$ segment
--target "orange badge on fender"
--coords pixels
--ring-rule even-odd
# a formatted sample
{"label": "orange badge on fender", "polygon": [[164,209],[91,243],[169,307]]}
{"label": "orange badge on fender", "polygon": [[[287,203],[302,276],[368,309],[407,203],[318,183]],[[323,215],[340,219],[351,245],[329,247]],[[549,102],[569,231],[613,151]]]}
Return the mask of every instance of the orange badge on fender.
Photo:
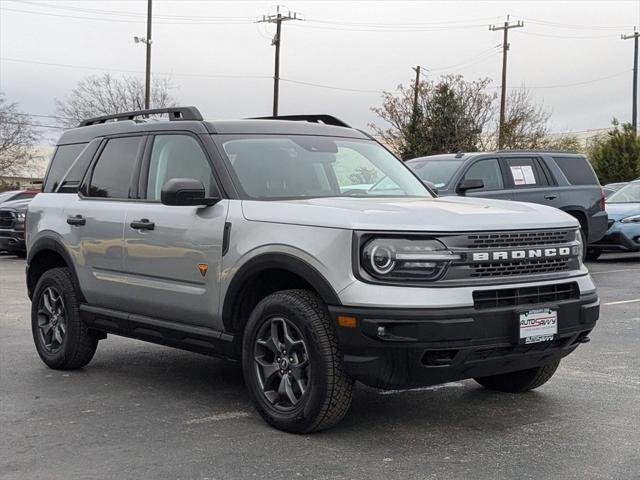
{"label": "orange badge on fender", "polygon": [[202,276],[204,277],[206,274],[208,270],[208,264],[204,263],[199,263],[198,266],[199,271]]}

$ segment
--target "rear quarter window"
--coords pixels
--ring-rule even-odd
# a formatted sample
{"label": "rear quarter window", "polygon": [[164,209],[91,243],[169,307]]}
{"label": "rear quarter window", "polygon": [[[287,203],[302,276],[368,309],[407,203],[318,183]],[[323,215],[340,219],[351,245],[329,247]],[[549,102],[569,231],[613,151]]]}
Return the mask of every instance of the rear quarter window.
{"label": "rear quarter window", "polygon": [[588,161],[585,157],[567,156],[552,157],[571,185],[598,185],[599,183],[596,175]]}
{"label": "rear quarter window", "polygon": [[43,192],[48,193],[55,191],[63,178],[75,160],[82,151],[86,147],[87,143],[81,143],[77,144],[63,145],[58,146],[51,160],[48,173],[43,186]]}

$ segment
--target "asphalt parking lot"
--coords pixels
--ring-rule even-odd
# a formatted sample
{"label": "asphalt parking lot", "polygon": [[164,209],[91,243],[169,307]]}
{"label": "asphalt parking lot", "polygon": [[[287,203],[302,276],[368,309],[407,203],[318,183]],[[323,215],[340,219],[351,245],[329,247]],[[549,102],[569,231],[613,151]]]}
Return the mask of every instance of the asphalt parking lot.
{"label": "asphalt parking lot", "polygon": [[246,394],[238,364],[113,336],[102,342],[92,363],[83,370],[66,372],[50,370],[41,363],[32,345],[28,301],[23,280],[24,260],[0,255],[0,479],[180,479],[281,478],[444,479],[463,478],[486,479],[640,479],[640,255],[606,255],[590,266],[601,297],[601,319],[589,342],[565,360],[552,380],[536,391],[523,395],[492,393],[469,381],[403,392],[381,392],[359,386],[348,416],[334,430],[307,436],[296,436],[270,429],[253,410]]}

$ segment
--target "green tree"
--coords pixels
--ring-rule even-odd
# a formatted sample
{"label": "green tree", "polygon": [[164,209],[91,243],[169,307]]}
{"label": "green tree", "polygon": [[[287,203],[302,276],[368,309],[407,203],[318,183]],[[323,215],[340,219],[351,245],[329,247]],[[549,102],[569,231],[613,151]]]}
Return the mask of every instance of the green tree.
{"label": "green tree", "polygon": [[397,152],[404,159],[433,154],[455,152],[460,150],[469,151],[477,150],[481,144],[482,134],[488,126],[493,114],[492,104],[497,94],[485,92],[490,80],[485,78],[474,81],[466,81],[461,75],[446,75],[437,80],[422,81],[417,85],[418,93],[418,109],[413,109],[415,85],[408,88],[400,85],[395,92],[383,92],[382,106],[371,109],[387,124],[382,127],[371,123],[370,126],[382,141]]}
{"label": "green tree", "polygon": [[613,119],[613,129],[604,135],[597,137],[590,147],[589,154],[593,166],[602,184],[631,180],[640,175],[640,141],[631,124],[627,123],[620,125],[618,121]]}

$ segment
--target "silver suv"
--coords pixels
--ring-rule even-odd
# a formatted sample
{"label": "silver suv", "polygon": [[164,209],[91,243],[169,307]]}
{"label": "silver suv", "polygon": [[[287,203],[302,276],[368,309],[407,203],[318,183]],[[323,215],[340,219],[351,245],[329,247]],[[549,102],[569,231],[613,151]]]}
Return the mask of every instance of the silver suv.
{"label": "silver suv", "polygon": [[[383,389],[410,388],[470,378],[491,389],[522,393],[544,384],[553,374],[562,358],[588,339],[600,313],[596,289],[581,259],[582,241],[576,219],[554,208],[533,204],[458,197],[437,198],[409,169],[371,137],[326,114],[231,121],[204,121],[193,106],[172,109],[134,112],[88,120],[61,136],[41,193],[31,203],[27,217],[27,285],[32,304],[32,331],[38,354],[49,367],[59,369],[82,368],[92,359],[100,340],[114,334],[241,361],[247,388],[258,411],[270,425],[289,432],[309,432],[334,426],[349,409],[354,380]],[[370,190],[370,185],[386,177],[385,192]],[[168,114],[170,120],[152,120],[157,114]]]}

